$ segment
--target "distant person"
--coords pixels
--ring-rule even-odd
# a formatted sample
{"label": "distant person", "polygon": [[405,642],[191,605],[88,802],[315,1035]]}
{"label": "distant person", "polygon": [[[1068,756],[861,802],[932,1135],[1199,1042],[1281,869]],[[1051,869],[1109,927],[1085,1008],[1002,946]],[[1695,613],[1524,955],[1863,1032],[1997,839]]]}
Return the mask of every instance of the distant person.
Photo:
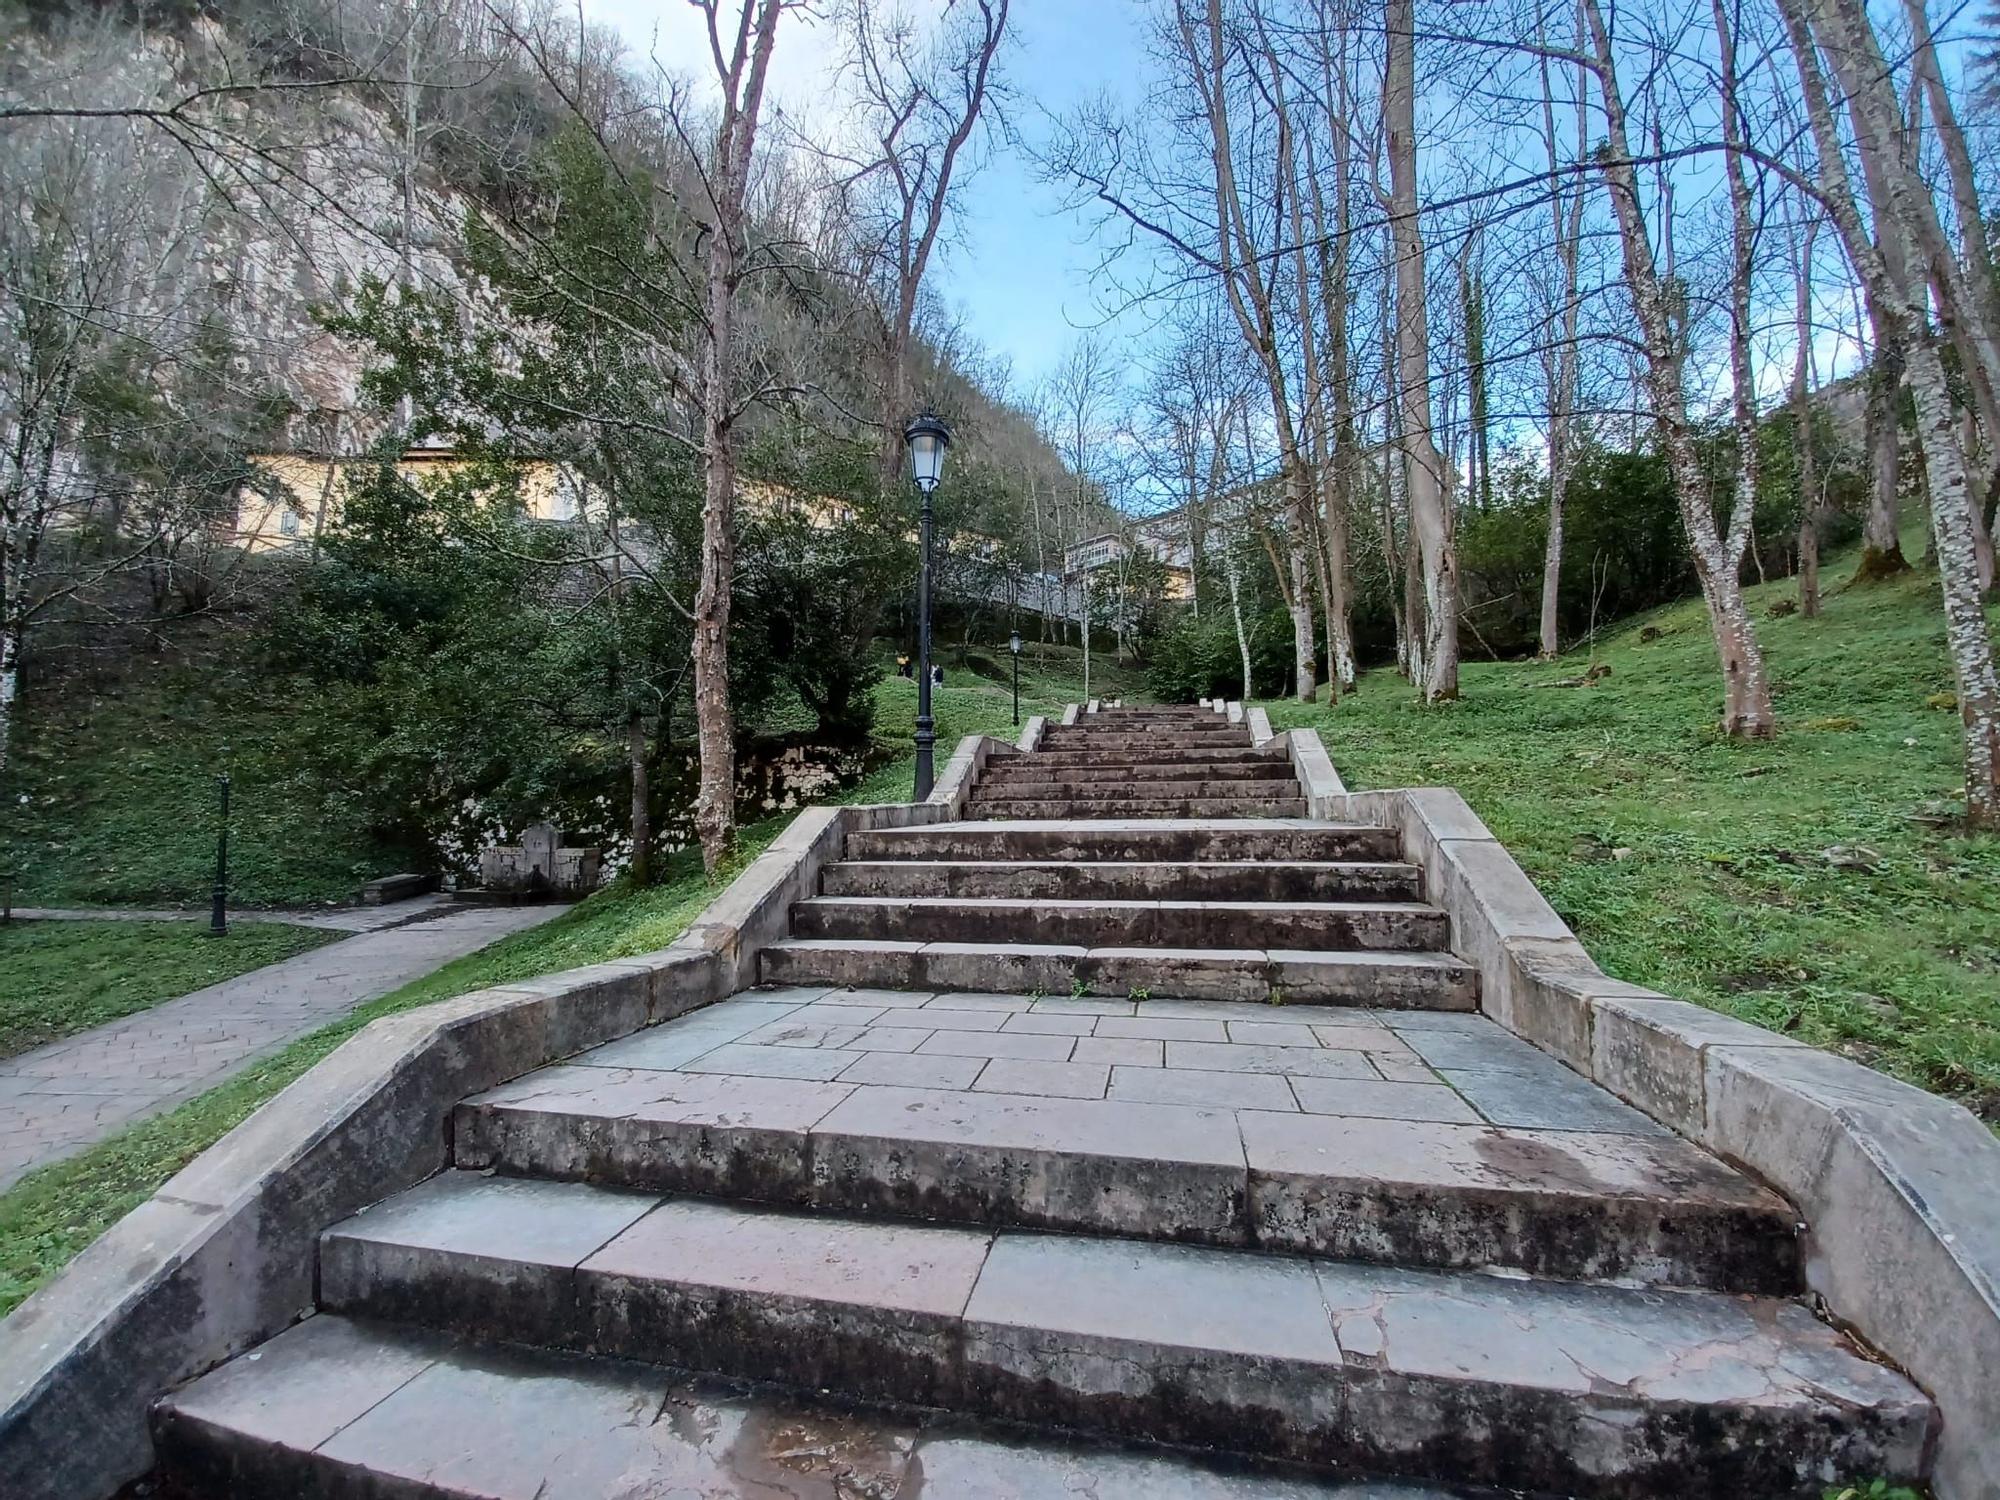
{"label": "distant person", "polygon": [[931,671],[932,681],[935,686],[943,686],[945,678],[944,670],[941,665],[933,665]]}
{"label": "distant person", "polygon": [[905,678],[912,677],[910,658],[907,654],[899,654],[896,660],[897,664],[897,676]]}

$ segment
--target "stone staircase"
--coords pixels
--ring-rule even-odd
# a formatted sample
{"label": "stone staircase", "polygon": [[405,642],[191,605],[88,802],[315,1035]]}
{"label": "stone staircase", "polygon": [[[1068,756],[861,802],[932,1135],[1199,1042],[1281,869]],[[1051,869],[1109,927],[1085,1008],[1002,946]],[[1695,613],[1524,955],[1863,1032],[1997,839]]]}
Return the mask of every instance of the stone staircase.
{"label": "stone staircase", "polygon": [[[326,1231],[320,1246],[318,1315],[161,1402],[155,1424],[165,1475],[202,1496],[1054,1496],[1411,1500],[1515,1492],[1578,1497],[1815,1497],[1834,1478],[1920,1476],[1935,1416],[1922,1393],[1815,1317],[1804,1300],[1798,1223],[1787,1203],[1475,1013],[1476,985],[1391,831],[1306,821],[1294,787],[1215,716],[1122,710],[1036,751],[995,759],[969,821],[855,834],[763,959],[766,985],[463,1101],[453,1123],[454,1169]],[[1246,796],[1098,799],[1099,769],[1148,769],[1132,786],[1200,784],[1222,764]]]}
{"label": "stone staircase", "polygon": [[[821,893],[795,907],[791,937],[764,951],[762,977],[774,983],[1042,994],[1087,993],[1209,1000],[1471,1010],[1477,1003],[1476,975],[1449,952],[1445,913],[1420,899],[1419,878],[1390,829],[1308,821],[1288,760],[1253,748],[1248,731],[1209,711],[1123,709],[1090,715],[1088,726],[1050,728],[1035,751],[995,754],[971,794],[972,821],[867,832],[849,837],[845,859],[823,871]],[[1183,786],[1191,795],[1159,797],[1152,790]],[[1233,780],[1201,780],[1221,770]]]}
{"label": "stone staircase", "polygon": [[1075,724],[1048,727],[1033,752],[995,755],[973,793],[973,808],[993,817],[1038,819],[1303,817],[1306,808],[1287,760],[1254,747],[1249,729],[1208,710],[1118,709],[1080,716]]}

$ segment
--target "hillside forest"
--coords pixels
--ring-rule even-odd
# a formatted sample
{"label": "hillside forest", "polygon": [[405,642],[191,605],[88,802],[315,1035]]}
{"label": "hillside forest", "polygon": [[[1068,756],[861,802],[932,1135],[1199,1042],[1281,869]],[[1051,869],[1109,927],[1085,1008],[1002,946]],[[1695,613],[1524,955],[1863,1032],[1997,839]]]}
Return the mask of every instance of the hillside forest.
{"label": "hillside forest", "polygon": [[[1023,0],[694,0],[696,43],[642,47],[581,11],[521,0],[4,1],[0,29],[0,790],[46,783],[32,759],[109,697],[216,724],[238,754],[283,760],[283,793],[390,861],[440,865],[548,815],[611,847],[632,883],[690,840],[713,872],[734,849],[754,746],[813,747],[851,780],[883,758],[885,680],[913,644],[918,496],[906,477],[905,424],[930,409],[954,434],[937,508],[937,639],[953,671],[1005,680],[1010,631],[1041,678],[1074,671],[1074,696],[1289,698],[1338,715],[1366,671],[1395,675],[1412,725],[1493,680],[1461,665],[1555,657],[1642,610],[1699,599],[1716,737],[1757,743],[1792,728],[1762,641],[1772,613],[1816,620],[1832,594],[1921,583],[1960,729],[1964,792],[1944,816],[1968,831],[2000,825],[2000,699],[1989,610],[2000,477],[2000,291],[1983,203],[1996,191],[1994,71],[1961,11],[1945,26],[1918,0],[1572,0],[1129,0],[1150,69],[1144,96],[1045,108],[1015,47]],[[1100,314],[1048,369],[1018,375],[938,291],[970,190],[1001,156],[1025,162],[1099,252],[1087,295]],[[771,74],[788,50],[822,56],[841,109],[807,118],[773,104]]]}

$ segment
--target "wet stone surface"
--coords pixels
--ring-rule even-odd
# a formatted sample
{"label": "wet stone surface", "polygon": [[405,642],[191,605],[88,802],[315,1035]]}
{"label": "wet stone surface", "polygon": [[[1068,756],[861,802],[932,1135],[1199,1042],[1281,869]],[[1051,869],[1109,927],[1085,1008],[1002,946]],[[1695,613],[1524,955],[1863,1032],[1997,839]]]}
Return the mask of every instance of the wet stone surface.
{"label": "wet stone surface", "polygon": [[1259,1471],[1180,1453],[1038,1438],[921,1411],[868,1411],[628,1363],[505,1350],[324,1316],[310,1320],[171,1400],[158,1422],[164,1452],[179,1461],[184,1500],[219,1500],[246,1479],[296,1498],[349,1493],[367,1485],[488,1500],[1034,1500],[1065,1495],[1104,1500],[1476,1500],[1478,1491]]}
{"label": "wet stone surface", "polygon": [[[673,1197],[619,1194],[620,1212],[639,1216],[572,1264],[578,1249],[617,1220],[597,1220],[535,1247],[542,1259],[509,1258],[505,1246],[534,1240],[537,1222],[589,1214],[591,1188],[461,1174],[373,1214],[384,1236],[371,1242],[363,1215],[332,1236],[384,1250],[327,1262],[322,1295],[351,1315],[438,1326],[475,1337],[699,1367],[718,1374],[1151,1440],[1228,1446],[1288,1460],[1434,1474],[1613,1497],[1651,1496],[1669,1472],[1732,1494],[1785,1495],[1787,1472],[1913,1472],[1927,1434],[1928,1404],[1899,1374],[1867,1361],[1799,1302],[1382,1265],[1140,1240],[963,1227]],[[377,1361],[330,1403],[353,1406],[400,1372]]]}

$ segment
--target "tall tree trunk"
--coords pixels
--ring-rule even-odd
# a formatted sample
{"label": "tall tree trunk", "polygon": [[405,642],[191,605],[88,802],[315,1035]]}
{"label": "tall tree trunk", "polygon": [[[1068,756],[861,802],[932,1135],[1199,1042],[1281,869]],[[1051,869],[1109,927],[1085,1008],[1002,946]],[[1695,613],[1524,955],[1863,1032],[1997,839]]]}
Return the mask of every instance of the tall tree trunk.
{"label": "tall tree trunk", "polygon": [[[1910,123],[1906,129],[1894,92],[1893,76],[1864,7],[1855,0],[1816,5],[1814,27],[1843,90],[1851,101],[1857,148],[1861,148],[1871,203],[1894,202],[1900,193],[1911,211],[1902,216],[1900,253],[1913,273],[1926,275],[1934,292],[1936,317],[1959,357],[1960,371],[1982,426],[1989,433],[2000,433],[2000,335],[1985,311],[1994,298],[1990,288],[1983,298],[1972,287],[1943,230],[1928,184],[1916,178],[1912,145],[1921,129],[1923,90],[1919,86],[1909,92]],[[1885,108],[1864,107],[1863,99],[1877,99]]]}
{"label": "tall tree trunk", "polygon": [[1396,253],[1399,399],[1411,525],[1421,562],[1424,616],[1407,624],[1414,641],[1421,640],[1418,684],[1427,703],[1455,699],[1459,692],[1458,599],[1455,550],[1444,465],[1432,438],[1425,287],[1425,251],[1418,215],[1414,121],[1414,25],[1412,0],[1385,0],[1386,58],[1383,103],[1392,193],[1391,225]]}
{"label": "tall tree trunk", "polygon": [[[607,489],[605,496],[607,539],[609,543],[609,596],[613,614],[613,681],[627,699],[626,725],[631,851],[627,869],[632,883],[644,887],[652,882],[652,836],[647,749],[644,716],[629,675],[629,663],[624,644],[626,596],[622,531],[617,494]],[[588,492],[586,488],[578,497],[578,520],[587,523]]]}
{"label": "tall tree trunk", "polygon": [[[1848,179],[1838,129],[1825,89],[1818,46],[1853,56],[1857,39],[1829,0],[1779,0],[1820,160],[1823,197],[1859,272],[1871,287],[1905,349],[1946,619],[1948,649],[1954,664],[1966,750],[1967,817],[1974,826],[2000,827],[2000,682],[1977,575],[1972,499],[1955,431],[1952,403],[1935,337],[1929,326],[1925,278],[1908,269],[1899,282],[1891,273],[1891,258],[1877,253],[1860,228],[1859,205]],[[1850,100],[1864,164],[1873,156],[1887,191],[1886,201],[1871,203],[1888,249],[1900,251],[1907,265],[1914,264],[1912,220],[1930,209],[1909,174],[1883,150],[1899,117],[1887,78],[1864,75]]]}
{"label": "tall tree trunk", "polygon": [[[1560,331],[1553,357],[1544,359],[1549,382],[1549,449],[1550,495],[1540,603],[1538,656],[1551,661],[1560,653],[1559,600],[1567,487],[1573,465],[1571,425],[1576,397],[1578,361],[1579,257],[1584,199],[1583,183],[1578,181],[1552,195],[1553,229],[1562,276]],[[1549,63],[1545,53],[1540,60],[1544,129],[1549,167],[1552,176],[1561,165]],[[1587,90],[1581,69],[1575,82],[1576,140],[1579,160],[1588,148]],[[1577,18],[1578,46],[1582,46],[1582,21]]]}
{"label": "tall tree trunk", "polygon": [[1799,606],[1802,617],[1811,618],[1820,614],[1819,537],[1821,499],[1810,392],[1812,321],[1812,260],[1820,220],[1809,220],[1798,256],[1795,292],[1795,351],[1791,393],[1794,415],[1800,514],[1798,541]]}
{"label": "tall tree trunk", "polygon": [[0,622],[0,775],[4,775],[9,765],[13,724],[19,696],[20,666],[25,638],[25,622],[9,609],[6,620]]}
{"label": "tall tree trunk", "polygon": [[1468,492],[1482,509],[1491,507],[1490,444],[1485,349],[1485,314],[1483,270],[1478,263],[1478,237],[1476,231],[1468,236],[1460,260],[1461,297],[1463,309],[1467,371],[1467,444]]}
{"label": "tall tree trunk", "polygon": [[735,305],[745,270],[745,202],[762,99],[783,0],[756,0],[755,21],[745,10],[731,50],[715,49],[723,92],[707,194],[714,221],[707,237],[700,371],[704,489],[700,570],[693,620],[694,692],[699,760],[699,779],[694,818],[706,872],[715,873],[733,848],[735,829],[734,719],[728,680],[728,642],[734,574],[736,469],[732,435],[736,410]]}
{"label": "tall tree trunk", "polygon": [[[1322,474],[1322,531],[1329,574],[1329,664],[1330,698],[1353,689],[1358,677],[1352,627],[1350,520],[1358,489],[1359,444],[1355,418],[1354,373],[1348,326],[1352,224],[1352,178],[1351,143],[1343,130],[1333,140],[1335,197],[1332,234],[1327,231],[1323,198],[1310,135],[1305,139],[1315,235],[1321,248],[1320,288],[1327,354],[1326,380],[1332,391],[1331,458]],[[1342,55],[1337,88],[1332,83],[1330,53],[1322,51],[1323,70],[1328,74],[1327,105],[1345,119],[1348,95],[1346,61]]]}
{"label": "tall tree trunk", "polygon": [[1874,353],[1865,375],[1864,437],[1867,451],[1868,493],[1857,581],[1868,581],[1908,571],[1909,565],[1900,546],[1900,434],[1897,407],[1904,376],[1903,352],[1893,339],[1883,336],[1884,320],[1874,319],[1876,333]]}
{"label": "tall tree trunk", "polygon": [[1269,392],[1280,455],[1280,474],[1290,520],[1288,531],[1296,695],[1300,702],[1314,701],[1316,657],[1305,549],[1310,530],[1310,485],[1289,395],[1269,286],[1263,280],[1265,260],[1254,243],[1238,186],[1225,82],[1225,62],[1230,49],[1220,0],[1206,0],[1205,39],[1197,36],[1190,13],[1177,7],[1176,17],[1183,51],[1203,101],[1212,143],[1211,161],[1218,230],[1219,269],[1227,299],[1247,347],[1256,355]]}
{"label": "tall tree trunk", "polygon": [[1378,281],[1378,316],[1381,355],[1382,467],[1378,508],[1385,569],[1395,643],[1397,670],[1407,679],[1414,681],[1411,644],[1412,627],[1408,609],[1408,594],[1400,585],[1406,574],[1404,555],[1407,537],[1399,543],[1396,519],[1404,490],[1405,459],[1398,425],[1395,373],[1395,347],[1391,278],[1385,274]]}
{"label": "tall tree trunk", "polygon": [[[1594,67],[1606,113],[1608,142],[1598,159],[1617,216],[1626,279],[1642,334],[1645,384],[1675,487],[1677,503],[1690,546],[1724,677],[1723,730],[1731,736],[1766,736],[1773,732],[1767,673],[1741,591],[1739,575],[1752,499],[1739,466],[1730,538],[1718,534],[1703,472],[1687,416],[1682,379],[1681,335],[1656,266],[1642,208],[1610,38],[1597,0],[1582,0],[1595,54]],[[1740,174],[1740,160],[1730,151],[1731,164]]]}
{"label": "tall tree trunk", "polygon": [[1242,701],[1247,703],[1253,699],[1252,662],[1249,641],[1242,608],[1240,585],[1240,566],[1233,543],[1225,545],[1225,568],[1236,639],[1240,658],[1242,677]]}

